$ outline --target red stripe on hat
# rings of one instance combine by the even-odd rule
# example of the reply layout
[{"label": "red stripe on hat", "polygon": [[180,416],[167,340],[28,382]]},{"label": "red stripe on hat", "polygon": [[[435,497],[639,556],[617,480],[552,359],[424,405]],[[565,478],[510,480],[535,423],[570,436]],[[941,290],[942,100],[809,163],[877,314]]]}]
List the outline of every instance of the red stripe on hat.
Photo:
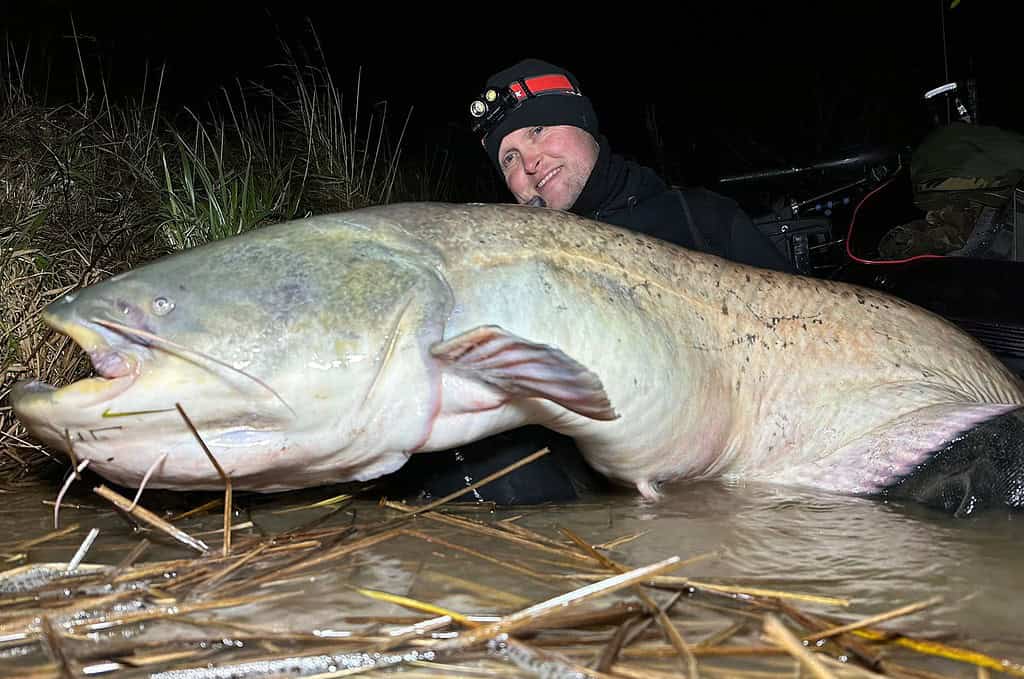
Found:
[{"label": "red stripe on hat", "polygon": [[571,92],[575,90],[570,81],[566,76],[559,74],[553,74],[526,78],[524,82],[533,95],[554,91],[567,91]]},{"label": "red stripe on hat", "polygon": [[513,82],[509,86],[514,95],[517,100],[521,101],[527,97],[527,93],[523,88],[518,82]]}]

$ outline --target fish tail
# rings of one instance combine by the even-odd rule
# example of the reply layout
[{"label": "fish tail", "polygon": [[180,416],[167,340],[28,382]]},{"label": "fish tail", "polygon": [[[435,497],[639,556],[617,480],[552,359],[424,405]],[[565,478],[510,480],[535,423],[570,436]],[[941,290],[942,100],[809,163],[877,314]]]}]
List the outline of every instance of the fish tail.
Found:
[{"label": "fish tail", "polygon": [[963,518],[983,508],[1024,508],[1024,408],[1016,408],[987,419],[952,439],[913,468],[880,491],[879,495],[886,498],[913,500]]}]

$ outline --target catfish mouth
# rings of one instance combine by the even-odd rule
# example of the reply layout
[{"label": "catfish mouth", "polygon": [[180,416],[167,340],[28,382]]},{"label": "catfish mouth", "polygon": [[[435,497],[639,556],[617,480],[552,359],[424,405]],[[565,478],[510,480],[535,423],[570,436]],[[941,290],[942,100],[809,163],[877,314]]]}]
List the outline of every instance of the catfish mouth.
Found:
[{"label": "catfish mouth", "polygon": [[95,375],[74,382],[61,388],[36,380],[20,383],[12,391],[12,398],[15,402],[36,398],[44,398],[51,403],[76,407],[88,407],[104,403],[113,399],[129,388],[141,374],[141,361],[134,349],[142,347],[123,335],[117,334],[95,323],[60,318],[44,311],[44,321],[54,329],[72,339],[89,357]]}]

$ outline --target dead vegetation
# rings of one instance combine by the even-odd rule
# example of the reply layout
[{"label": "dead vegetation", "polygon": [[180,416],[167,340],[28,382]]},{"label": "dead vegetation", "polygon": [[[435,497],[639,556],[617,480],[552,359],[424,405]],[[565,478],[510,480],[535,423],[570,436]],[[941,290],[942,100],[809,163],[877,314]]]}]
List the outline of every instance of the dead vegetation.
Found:
[{"label": "dead vegetation", "polygon": [[[88,546],[98,533],[84,521],[28,540],[0,545],[0,559],[23,564],[0,574],[0,653],[6,673],[21,677],[92,676],[211,677],[344,676],[402,670],[402,676],[703,677],[937,677],[1000,674],[1024,677],[1024,667],[1010,659],[992,657],[922,631],[899,628],[900,619],[939,604],[940,596],[871,616],[856,615],[856,603],[845,599],[690,579],[686,569],[717,554],[677,555],[652,563],[629,564],[630,534],[607,544],[594,544],[565,526],[548,535],[521,525],[522,514],[501,516],[478,505],[452,505],[457,496],[420,507],[343,495],[273,511],[291,525],[272,531],[252,520],[241,521],[230,495],[164,519],[101,484],[92,491],[135,528],[139,538],[88,561]],[[273,612],[293,599],[311,603],[317,579],[338,577],[398,547],[423,553],[417,586],[387,592],[351,584],[346,589],[352,612],[336,610],[329,627],[280,623]],[[434,563],[455,556],[481,562],[504,586],[471,580]],[[189,534],[176,524],[222,513],[231,526]],[[31,553],[55,542],[68,545],[68,561],[34,563]],[[417,588],[472,602],[457,609],[410,595]],[[181,558],[146,560],[147,553],[154,547],[181,550]],[[548,593],[538,599],[519,594],[539,589]]]}]

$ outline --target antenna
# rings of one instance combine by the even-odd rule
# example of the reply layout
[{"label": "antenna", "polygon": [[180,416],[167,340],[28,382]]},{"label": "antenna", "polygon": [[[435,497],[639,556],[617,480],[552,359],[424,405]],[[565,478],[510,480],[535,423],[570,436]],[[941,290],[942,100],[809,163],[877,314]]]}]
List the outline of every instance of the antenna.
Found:
[{"label": "antenna", "polygon": [[[949,83],[949,72],[946,29],[945,22],[945,0],[938,0],[940,12],[940,21],[942,45],[944,74],[944,82]],[[949,96],[945,98],[946,116],[946,123],[947,125],[951,122],[950,101]]]}]

